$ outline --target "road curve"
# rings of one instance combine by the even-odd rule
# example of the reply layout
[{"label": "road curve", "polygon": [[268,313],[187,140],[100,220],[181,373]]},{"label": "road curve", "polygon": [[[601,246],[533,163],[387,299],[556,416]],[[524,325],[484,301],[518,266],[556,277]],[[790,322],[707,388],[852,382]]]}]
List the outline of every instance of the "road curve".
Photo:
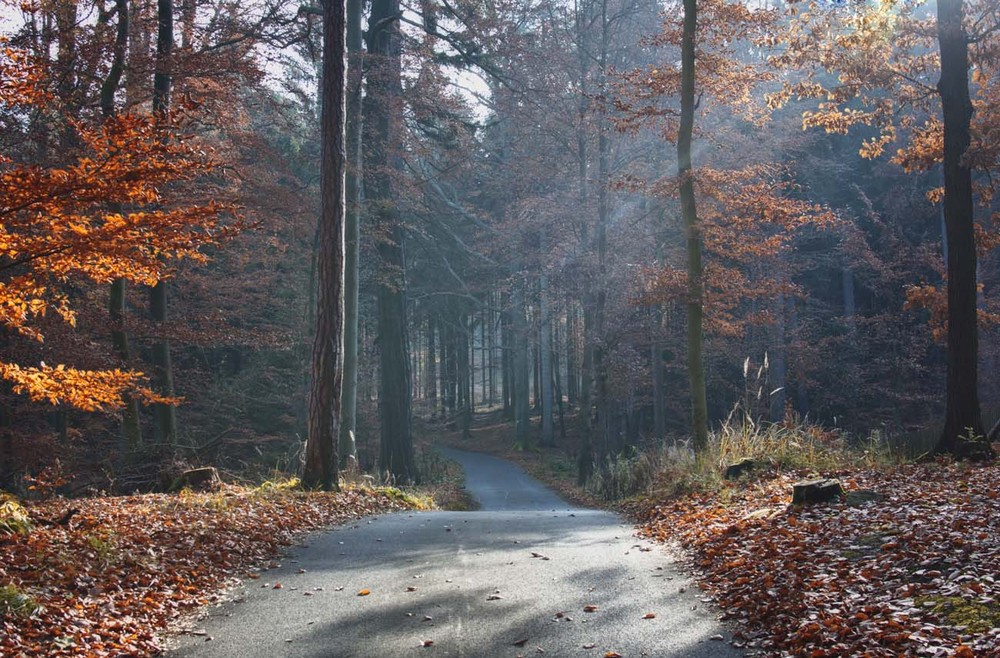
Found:
[{"label": "road curve", "polygon": [[724,658],[742,655],[717,636],[729,636],[662,546],[633,538],[631,527],[613,513],[574,508],[509,462],[475,453],[440,449],[466,469],[468,491],[481,502],[480,511],[401,513],[375,518],[309,537],[308,545],[294,548],[278,567],[242,584],[232,601],[209,610],[208,616],[192,625],[193,633],[178,637],[168,655],[174,658],[271,658],[275,657],[332,658],[577,656],[599,658],[611,651],[626,657]]}]

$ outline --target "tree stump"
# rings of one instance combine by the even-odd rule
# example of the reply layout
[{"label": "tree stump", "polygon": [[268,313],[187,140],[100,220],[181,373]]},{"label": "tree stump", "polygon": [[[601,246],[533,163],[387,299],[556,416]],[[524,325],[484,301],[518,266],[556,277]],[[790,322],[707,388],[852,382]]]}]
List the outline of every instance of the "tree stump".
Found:
[{"label": "tree stump", "polygon": [[793,504],[807,504],[828,502],[839,498],[845,494],[841,481],[836,479],[819,478],[819,479],[801,481],[793,485]]},{"label": "tree stump", "polygon": [[215,467],[203,467],[184,471],[175,479],[170,488],[171,491],[178,491],[185,488],[201,491],[214,491],[221,487],[222,482]]},{"label": "tree stump", "polygon": [[756,461],[751,458],[745,458],[737,463],[732,464],[726,467],[725,471],[723,476],[725,480],[733,480],[737,479],[743,475],[752,472],[757,465]]}]

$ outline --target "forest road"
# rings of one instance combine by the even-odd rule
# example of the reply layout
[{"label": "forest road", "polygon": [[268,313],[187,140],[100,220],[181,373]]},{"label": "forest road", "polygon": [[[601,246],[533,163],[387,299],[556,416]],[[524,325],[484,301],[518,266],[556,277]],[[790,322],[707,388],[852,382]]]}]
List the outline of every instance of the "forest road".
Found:
[{"label": "forest road", "polygon": [[400,513],[371,519],[308,537],[307,546],[293,548],[279,566],[240,586],[234,600],[209,610],[208,617],[194,624],[195,634],[180,636],[168,657],[258,658],[289,657],[332,658],[577,656],[600,658],[612,651],[625,657],[723,658],[743,655],[715,635],[729,637],[696,587],[679,570],[673,557],[660,545],[634,538],[632,527],[615,514],[572,507],[509,462],[484,455],[442,448],[442,452],[466,469],[468,491],[482,503],[480,511]]}]

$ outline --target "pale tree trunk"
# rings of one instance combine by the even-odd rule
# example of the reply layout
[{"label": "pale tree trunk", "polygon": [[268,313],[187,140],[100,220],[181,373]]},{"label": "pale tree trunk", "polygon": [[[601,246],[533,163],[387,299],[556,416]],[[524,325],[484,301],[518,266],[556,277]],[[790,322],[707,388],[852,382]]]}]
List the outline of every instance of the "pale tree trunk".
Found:
[{"label": "pale tree trunk", "polygon": [[973,107],[970,99],[969,82],[968,39],[962,23],[964,10],[962,0],[938,0],[937,9],[941,70],[938,91],[942,101],[944,140],[943,164],[945,192],[944,213],[947,241],[947,293],[948,297],[947,382],[945,427],[935,451],[961,455],[963,449],[960,437],[972,435],[979,437],[984,434],[978,395],[977,255],[976,255],[971,170],[964,157],[971,141],[970,130]]},{"label": "pale tree trunk", "polygon": [[311,386],[309,402],[306,460],[303,472],[303,485],[308,488],[322,488],[327,491],[339,489],[336,449],[339,434],[343,375],[344,317],[344,241],[346,152],[345,143],[346,87],[346,8],[344,0],[322,0],[324,33],[321,103],[321,209],[318,234],[317,293],[314,340],[311,363]]},{"label": "pale tree trunk", "polygon": [[687,362],[692,408],[692,429],[693,448],[700,452],[707,447],[708,432],[706,388],[702,352],[703,286],[702,242],[694,192],[692,165],[692,144],[695,106],[695,43],[697,20],[697,0],[683,0],[684,13],[681,50],[681,108],[677,146],[678,167],[681,207],[687,241]]},{"label": "pale tree trunk", "polygon": [[[100,103],[103,120],[111,120],[116,115],[115,96],[120,87],[124,69],[130,29],[128,0],[115,0],[117,19],[111,66],[101,88]],[[109,297],[109,316],[112,342],[116,355],[126,369],[132,357],[127,333],[125,327],[125,280],[119,277],[111,285]],[[125,393],[122,397],[122,435],[125,451],[134,452],[142,442],[139,406],[138,402],[132,395]]]},{"label": "pale tree trunk", "polygon": [[530,383],[529,366],[528,331],[525,312],[524,291],[525,283],[522,279],[515,283],[512,298],[513,370],[513,404],[514,408],[516,441],[523,447],[530,444],[530,414],[529,387]]},{"label": "pale tree trunk", "polygon": [[[583,272],[582,310],[582,357],[580,367],[579,393],[580,409],[578,423],[581,433],[581,442],[578,459],[578,483],[584,484],[593,472],[593,430],[591,426],[592,405],[593,345],[594,332],[592,306],[592,284],[589,272]],[[586,30],[589,23],[589,17],[584,5],[584,0],[576,0],[575,13],[576,47],[579,67],[578,116],[577,132],[578,190],[581,217],[580,240],[584,253],[589,253],[589,229],[586,217],[586,208],[589,201],[587,132],[588,94],[587,82],[591,59],[586,46]]]},{"label": "pale tree trunk", "polygon": [[[171,86],[172,82],[172,58],[174,42],[173,0],[158,0],[156,58],[154,78],[153,111],[158,120],[165,122],[169,120]],[[153,381],[158,394],[168,397],[174,397],[174,387],[169,340],[160,334],[152,345]],[[156,403],[154,407],[158,439],[163,445],[174,445],[177,440],[177,426],[176,407],[171,404]],[[166,282],[162,280],[150,289],[150,314],[156,330],[162,332],[167,318],[168,295]]]},{"label": "pale tree trunk", "polygon": [[[539,278],[540,336],[539,346],[540,354],[541,406],[541,444],[547,446],[554,445],[553,407],[554,403],[552,364],[551,302],[549,296],[547,275],[543,269]],[[546,232],[543,227],[542,232],[542,254],[547,253]]]},{"label": "pale tree trunk", "polygon": [[367,34],[367,78],[362,113],[365,118],[365,191],[376,240],[377,260],[376,282],[378,342],[380,357],[380,389],[379,400],[381,425],[380,468],[389,473],[401,484],[418,480],[413,453],[411,422],[411,383],[408,351],[405,297],[405,275],[404,232],[393,189],[393,175],[402,168],[400,130],[402,108],[400,8],[399,0],[373,0]]}]

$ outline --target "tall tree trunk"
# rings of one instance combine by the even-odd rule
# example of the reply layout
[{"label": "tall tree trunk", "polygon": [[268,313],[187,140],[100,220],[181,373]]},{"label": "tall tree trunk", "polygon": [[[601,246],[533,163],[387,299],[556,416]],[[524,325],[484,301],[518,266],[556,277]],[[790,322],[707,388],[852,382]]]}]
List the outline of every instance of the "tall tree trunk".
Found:
[{"label": "tall tree trunk", "polygon": [[947,382],[945,427],[935,451],[957,454],[962,451],[960,437],[969,435],[980,436],[984,434],[978,395],[978,343],[976,274],[977,258],[975,243],[973,194],[970,167],[964,156],[970,144],[970,127],[973,111],[969,89],[968,39],[963,26],[963,0],[938,0],[937,9],[941,72],[938,90],[942,103],[944,139],[943,165],[945,189],[944,212],[947,240],[947,293],[948,297]]},{"label": "tall tree trunk", "polygon": [[697,20],[697,0],[683,0],[684,12],[681,51],[681,108],[677,146],[678,167],[681,207],[687,241],[687,361],[692,408],[692,438],[695,451],[700,452],[706,448],[708,435],[706,388],[702,353],[703,286],[702,242],[694,192],[692,166],[692,144],[695,104],[695,51]]},{"label": "tall tree trunk", "polygon": [[323,0],[323,54],[321,128],[321,211],[319,223],[319,245],[317,265],[317,290],[316,321],[311,363],[311,382],[306,459],[302,479],[304,487],[338,491],[337,449],[341,417],[341,390],[343,378],[344,312],[344,268],[345,180],[346,158],[345,137],[346,99],[346,0]]},{"label": "tall tree trunk", "polygon": [[427,373],[426,380],[426,396],[430,403],[432,418],[436,415],[438,394],[437,391],[437,355],[435,349],[435,324],[433,310],[427,313],[427,363],[425,369]]},{"label": "tall tree trunk", "polygon": [[[540,357],[541,399],[541,444],[548,446],[554,445],[554,426],[553,422],[554,402],[552,363],[552,333],[551,312],[548,285],[548,278],[543,266],[539,279],[540,337],[539,345]],[[541,249],[543,254],[547,254],[547,231],[543,227],[542,232]]]},{"label": "tall tree trunk", "polygon": [[571,406],[578,402],[579,376],[577,365],[578,360],[577,327],[577,315],[575,302],[570,297],[567,301],[566,316],[566,338],[565,342],[566,360],[566,384],[567,402]]},{"label": "tall tree trunk", "polygon": [[513,395],[516,441],[523,447],[530,445],[530,389],[528,330],[525,312],[525,282],[522,277],[514,286],[512,305],[513,361]]},{"label": "tall tree trunk", "polygon": [[347,0],[347,31],[348,73],[346,133],[347,167],[345,180],[347,209],[345,220],[345,285],[344,380],[342,396],[342,420],[340,433],[339,454],[341,466],[345,468],[357,461],[356,432],[358,377],[359,263],[362,153],[362,12],[362,0]]},{"label": "tall tree trunk", "polygon": [[411,420],[411,384],[407,338],[404,232],[393,187],[393,174],[402,168],[400,135],[402,116],[400,5],[398,0],[373,0],[367,33],[367,78],[362,113],[365,118],[365,190],[376,239],[377,262],[376,282],[378,340],[380,359],[380,411],[381,429],[380,468],[392,474],[398,483],[415,482],[418,478],[413,455]]},{"label": "tall tree trunk", "polygon": [[[153,112],[160,122],[169,122],[170,98],[172,79],[172,58],[174,42],[173,0],[158,0],[156,58],[154,77]],[[156,337],[152,347],[153,381],[158,394],[168,397],[174,397],[174,387],[169,340],[161,335]],[[171,404],[156,403],[154,407],[158,439],[163,445],[174,445],[177,439],[177,426],[176,407]],[[162,332],[167,318],[168,296],[166,282],[161,280],[150,289],[150,314],[157,331]]]},{"label": "tall tree trunk", "polygon": [[[115,0],[117,19],[111,66],[101,88],[100,99],[102,118],[107,121],[116,115],[115,96],[120,87],[124,70],[130,30],[130,20],[128,0]],[[111,284],[109,296],[109,314],[112,344],[119,360],[127,368],[132,357],[125,325],[125,280],[119,277]],[[124,392],[122,399],[122,437],[124,441],[124,448],[129,452],[134,452],[142,442],[139,405],[134,396]]]}]

